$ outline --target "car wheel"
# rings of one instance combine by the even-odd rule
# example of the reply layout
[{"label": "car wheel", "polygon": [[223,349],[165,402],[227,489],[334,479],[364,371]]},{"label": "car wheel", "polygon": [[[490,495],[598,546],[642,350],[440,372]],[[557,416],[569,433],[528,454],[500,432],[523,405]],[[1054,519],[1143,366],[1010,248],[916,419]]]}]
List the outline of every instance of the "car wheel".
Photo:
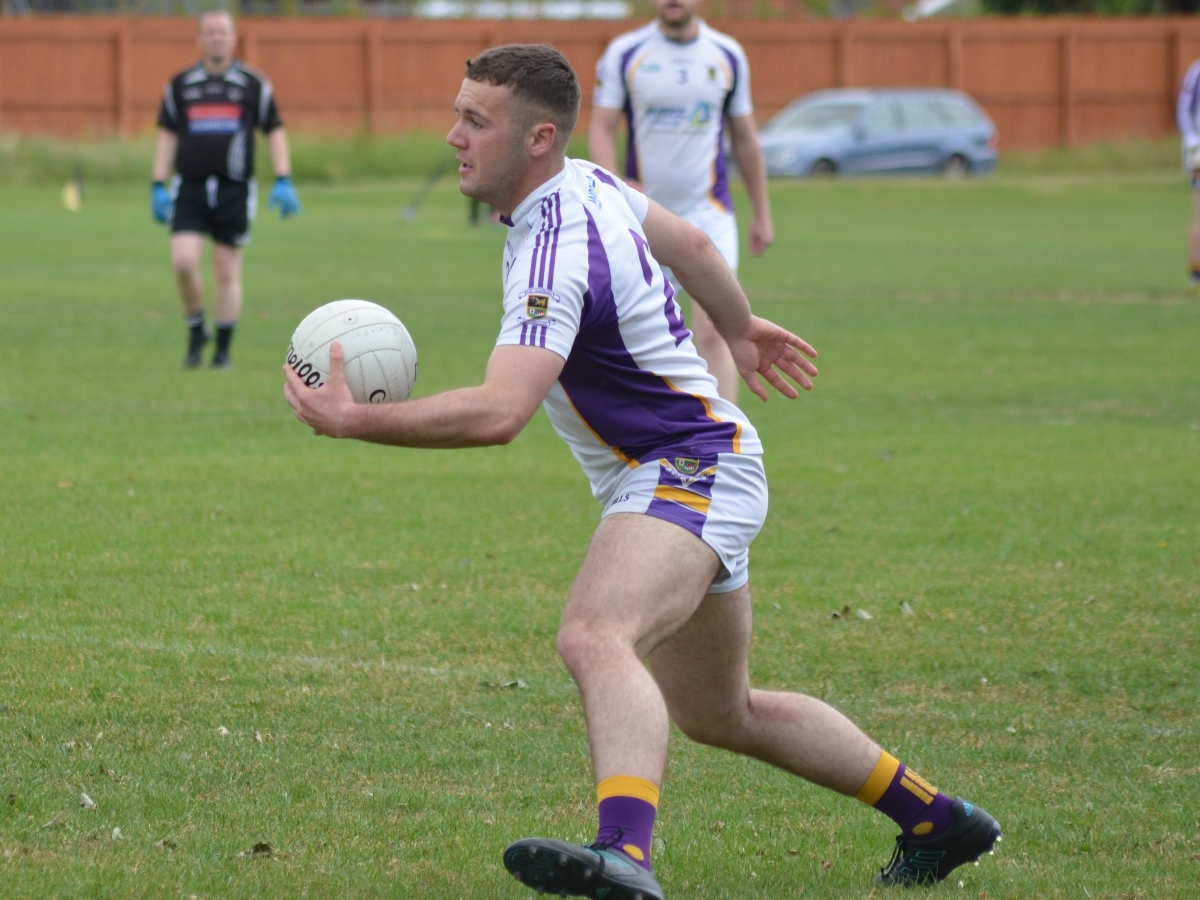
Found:
[{"label": "car wheel", "polygon": [[813,163],[810,169],[810,174],[815,177],[822,178],[832,177],[836,172],[836,166],[831,160],[824,158],[820,158]]},{"label": "car wheel", "polygon": [[952,154],[943,163],[941,169],[941,173],[944,177],[954,179],[966,177],[970,172],[971,167],[969,161],[963,156],[959,154]]}]

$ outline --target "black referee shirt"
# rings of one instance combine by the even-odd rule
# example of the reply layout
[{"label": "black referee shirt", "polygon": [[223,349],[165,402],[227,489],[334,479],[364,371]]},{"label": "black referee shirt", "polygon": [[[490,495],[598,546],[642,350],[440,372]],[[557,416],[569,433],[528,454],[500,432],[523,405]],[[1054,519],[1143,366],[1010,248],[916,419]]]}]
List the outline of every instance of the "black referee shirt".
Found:
[{"label": "black referee shirt", "polygon": [[220,75],[210,75],[200,63],[176,76],[165,87],[157,124],[179,136],[174,169],[183,179],[194,180],[216,175],[230,180],[246,182],[254,175],[254,131],[256,127],[267,133],[282,125],[275,103],[271,82],[263,75],[235,60],[227,71]]}]

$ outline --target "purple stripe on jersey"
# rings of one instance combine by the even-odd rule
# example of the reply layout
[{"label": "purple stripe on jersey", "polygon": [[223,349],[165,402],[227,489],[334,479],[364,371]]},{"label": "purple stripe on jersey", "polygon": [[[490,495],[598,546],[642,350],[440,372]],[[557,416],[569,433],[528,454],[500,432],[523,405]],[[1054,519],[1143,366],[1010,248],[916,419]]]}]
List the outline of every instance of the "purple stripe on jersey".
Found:
[{"label": "purple stripe on jersey", "polygon": [[629,229],[629,232],[632,237],[637,248],[642,270],[643,277],[647,285],[651,285],[653,278],[653,272],[647,257],[648,245],[647,241],[637,232],[633,229]]},{"label": "purple stripe on jersey", "polygon": [[734,208],[730,192],[728,175],[724,153],[721,149],[724,145],[725,120],[722,116],[722,122],[717,141],[717,149],[714,162],[714,182],[711,191],[712,196],[720,203],[727,212],[733,212]]},{"label": "purple stripe on jersey", "polygon": [[528,287],[541,287],[552,289],[558,237],[561,225],[561,201],[559,193],[555,192],[541,200],[542,225],[535,238],[534,251],[532,255]]},{"label": "purple stripe on jersey", "polygon": [[548,330],[548,326],[544,325],[538,327],[539,335],[539,341],[538,346],[545,348],[547,339]]},{"label": "purple stripe on jersey", "polygon": [[[579,329],[581,339],[577,338],[558,380],[579,415],[602,441],[634,460],[656,459],[670,453],[697,456],[701,453],[732,452],[739,428],[735,422],[714,421],[700,398],[673,389],[661,376],[640,368],[625,345],[619,325],[609,260],[592,216],[586,208],[588,240],[588,284]],[[659,306],[648,306],[646,314],[661,315]]]},{"label": "purple stripe on jersey", "polygon": [[734,211],[729,185],[728,173],[723,150],[724,144],[724,134],[729,113],[729,109],[741,75],[736,55],[724,47],[720,47],[720,51],[724,54],[731,69],[732,77],[730,89],[722,106],[721,119],[721,126],[717,141],[714,165],[714,183],[711,194],[729,213]]},{"label": "purple stripe on jersey", "polygon": [[625,91],[625,101],[623,110],[627,126],[627,153],[625,167],[625,177],[636,181],[639,177],[638,172],[637,151],[634,116],[628,78],[628,69],[634,55],[646,42],[648,38],[629,49],[620,59],[620,72]]},{"label": "purple stripe on jersey", "polygon": [[526,344],[529,330],[529,323],[527,322],[522,324],[521,332],[519,340],[519,344],[524,345]]},{"label": "purple stripe on jersey", "polygon": [[618,187],[617,183],[602,169],[596,167],[593,171],[593,175],[603,182],[608,184],[614,188]]},{"label": "purple stripe on jersey", "polygon": [[561,201],[561,193],[556,191],[553,196],[553,226],[548,279],[544,285],[549,289],[553,289],[554,273],[558,240],[562,224]]}]

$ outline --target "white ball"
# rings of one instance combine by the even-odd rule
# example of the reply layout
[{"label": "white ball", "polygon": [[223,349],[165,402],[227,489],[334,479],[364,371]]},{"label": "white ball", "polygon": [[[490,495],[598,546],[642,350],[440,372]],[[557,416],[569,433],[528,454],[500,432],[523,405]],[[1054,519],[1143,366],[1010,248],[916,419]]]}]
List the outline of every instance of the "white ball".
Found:
[{"label": "white ball", "polygon": [[409,397],[417,376],[417,355],[414,343],[402,322],[386,308],[366,300],[344,299],[323,305],[304,318],[294,332],[287,353],[287,363],[311,389],[319,388],[327,381],[330,370],[329,349],[333,341],[339,341],[343,347],[346,381],[357,403],[381,403],[401,401]]}]

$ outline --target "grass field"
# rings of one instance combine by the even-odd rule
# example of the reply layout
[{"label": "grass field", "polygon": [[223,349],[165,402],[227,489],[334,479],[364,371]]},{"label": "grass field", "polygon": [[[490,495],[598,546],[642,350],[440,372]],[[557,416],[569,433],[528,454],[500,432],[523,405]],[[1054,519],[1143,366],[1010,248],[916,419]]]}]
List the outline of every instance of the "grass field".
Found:
[{"label": "grass field", "polygon": [[[416,180],[300,186],[305,214],[284,224],[262,211],[245,267],[247,305],[230,372],[182,371],[183,334],[162,229],[151,224],[144,185],[89,187],[81,214],[63,211],[57,186],[0,188],[0,686],[0,895],[18,897],[526,897],[499,864],[504,845],[530,833],[590,841],[595,816],[584,732],[574,687],[553,652],[557,615],[598,514],[581,474],[540,413],[513,446],[476,451],[415,452],[317,439],[294,420],[281,395],[281,365],[291,330],[312,307],[345,295],[380,300],[405,319],[422,354],[418,395],[479,381],[498,324],[501,230],[465,228],[466,204],[447,178],[408,225],[398,214],[418,186]],[[1146,898],[1193,896],[1200,879],[1200,302],[1184,290],[1188,195],[1175,175],[1009,176],[974,183],[888,182],[773,184],[778,246],[742,270],[757,311],[798,331],[821,350],[818,389],[797,401],[745,402],[766,442],[772,515],[752,554],[757,619],[754,676],[762,686],[795,687],[834,703],[925,777],[990,809],[1006,829],[1002,853],[924,896]],[[894,828],[875,812],[750,762],[675,739],[657,832],[656,869],[671,898],[880,897],[871,880],[890,852]]]}]

